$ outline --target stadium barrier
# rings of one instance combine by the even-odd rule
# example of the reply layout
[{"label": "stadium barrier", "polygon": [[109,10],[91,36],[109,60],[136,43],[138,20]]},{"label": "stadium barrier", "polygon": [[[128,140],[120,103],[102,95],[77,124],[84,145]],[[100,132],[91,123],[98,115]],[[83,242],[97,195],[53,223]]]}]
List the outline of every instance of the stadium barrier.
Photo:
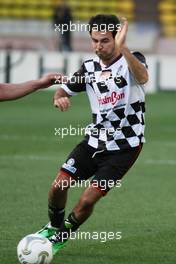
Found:
[{"label": "stadium barrier", "polygon": [[[60,72],[67,76],[71,76],[80,66],[83,61],[93,55],[89,53],[64,53],[60,54],[57,52],[50,52],[42,53],[31,51],[22,51],[0,50],[0,82],[9,82],[16,83],[33,79],[37,79],[42,75],[48,72]],[[147,62],[149,69],[149,73],[150,79],[146,87],[146,91],[150,93],[155,92],[159,90],[176,90],[176,85],[175,64],[176,56],[156,55],[146,55]]]}]

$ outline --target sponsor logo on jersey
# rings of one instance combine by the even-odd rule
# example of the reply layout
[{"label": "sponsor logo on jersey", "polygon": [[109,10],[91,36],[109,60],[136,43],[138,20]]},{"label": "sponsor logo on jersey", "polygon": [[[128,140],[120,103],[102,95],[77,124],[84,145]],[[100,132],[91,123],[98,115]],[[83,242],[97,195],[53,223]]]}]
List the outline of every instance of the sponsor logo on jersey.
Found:
[{"label": "sponsor logo on jersey", "polygon": [[124,92],[120,93],[118,93],[114,91],[110,96],[106,96],[102,98],[99,98],[98,100],[100,105],[102,105],[110,103],[113,105],[114,105],[119,101],[124,98],[125,98],[125,94]]}]

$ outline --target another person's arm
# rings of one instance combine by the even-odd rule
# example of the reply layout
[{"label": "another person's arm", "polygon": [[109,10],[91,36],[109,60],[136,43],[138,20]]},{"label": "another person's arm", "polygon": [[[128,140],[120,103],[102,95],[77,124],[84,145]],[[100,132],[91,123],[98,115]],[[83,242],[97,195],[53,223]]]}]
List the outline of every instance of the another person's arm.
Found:
[{"label": "another person's arm", "polygon": [[55,84],[56,78],[57,76],[57,81],[63,75],[55,73],[50,73],[37,80],[33,80],[22,83],[16,84],[10,84],[8,83],[0,84],[0,101],[13,100],[23,97],[39,89],[47,88],[52,85]]}]

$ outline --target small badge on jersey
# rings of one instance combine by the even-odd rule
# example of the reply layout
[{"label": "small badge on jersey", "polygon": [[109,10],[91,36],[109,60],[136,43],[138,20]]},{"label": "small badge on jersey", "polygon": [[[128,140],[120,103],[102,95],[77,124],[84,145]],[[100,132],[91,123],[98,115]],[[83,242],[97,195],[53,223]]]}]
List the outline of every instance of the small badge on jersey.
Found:
[{"label": "small badge on jersey", "polygon": [[62,167],[73,173],[75,173],[77,169],[73,166],[75,164],[75,160],[72,158],[71,158],[65,163],[64,163]]},{"label": "small badge on jersey", "polygon": [[117,71],[116,75],[119,75],[123,67],[124,66],[120,65]]}]

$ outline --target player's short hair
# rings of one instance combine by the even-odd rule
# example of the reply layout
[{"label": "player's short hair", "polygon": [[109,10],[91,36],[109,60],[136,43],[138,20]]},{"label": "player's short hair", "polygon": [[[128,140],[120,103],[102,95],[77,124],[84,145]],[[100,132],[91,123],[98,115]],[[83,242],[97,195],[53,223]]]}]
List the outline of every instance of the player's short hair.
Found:
[{"label": "player's short hair", "polygon": [[101,31],[111,31],[114,39],[118,29],[120,26],[120,20],[117,16],[113,15],[102,14],[98,14],[98,15],[91,17],[89,21],[89,32],[91,36],[92,30]]}]

